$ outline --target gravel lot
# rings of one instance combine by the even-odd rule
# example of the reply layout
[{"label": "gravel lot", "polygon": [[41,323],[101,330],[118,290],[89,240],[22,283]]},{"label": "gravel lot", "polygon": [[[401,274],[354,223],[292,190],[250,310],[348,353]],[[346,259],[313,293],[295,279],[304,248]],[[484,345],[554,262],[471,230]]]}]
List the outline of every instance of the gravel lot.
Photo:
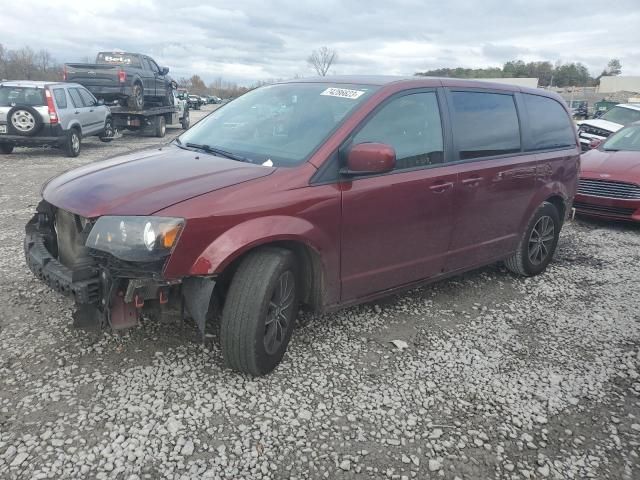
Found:
[{"label": "gravel lot", "polygon": [[[195,325],[146,324],[123,335],[74,329],[71,325],[72,303],[35,280],[25,266],[22,251],[23,227],[37,203],[40,184],[51,176],[72,167],[159,143],[156,138],[127,136],[108,145],[89,138],[79,159],[68,159],[51,149],[17,149],[15,154],[0,159],[0,479],[70,478],[170,479],[205,478],[297,479],[316,478],[460,478],[587,478],[640,479],[640,294],[640,228],[578,220],[565,226],[556,259],[544,276],[523,280],[496,265],[373,304],[321,316],[304,316],[282,366],[266,378],[252,379],[224,369],[216,342],[202,346]],[[397,348],[391,340],[406,341],[406,348]]]}]

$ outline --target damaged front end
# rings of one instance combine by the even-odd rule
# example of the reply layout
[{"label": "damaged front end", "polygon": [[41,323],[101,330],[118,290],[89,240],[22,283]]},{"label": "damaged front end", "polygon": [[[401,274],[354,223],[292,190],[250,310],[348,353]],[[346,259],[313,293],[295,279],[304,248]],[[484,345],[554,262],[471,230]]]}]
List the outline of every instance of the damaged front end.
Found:
[{"label": "damaged front end", "polygon": [[109,327],[116,330],[135,326],[143,316],[183,318],[186,308],[197,322],[203,335],[209,304],[215,281],[209,278],[193,279],[177,280],[163,280],[163,269],[184,227],[184,219],[148,216],[106,216],[95,219],[87,219],[53,206],[43,200],[37,207],[37,212],[27,224],[24,245],[26,262],[33,273],[53,289],[74,299],[77,307],[74,316],[74,325]]}]

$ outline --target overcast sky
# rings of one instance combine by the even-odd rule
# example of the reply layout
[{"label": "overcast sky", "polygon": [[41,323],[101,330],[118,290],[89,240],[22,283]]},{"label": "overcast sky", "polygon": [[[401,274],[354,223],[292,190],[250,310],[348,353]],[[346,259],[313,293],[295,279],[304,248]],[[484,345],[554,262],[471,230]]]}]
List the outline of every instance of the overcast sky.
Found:
[{"label": "overcast sky", "polygon": [[506,61],[517,58],[525,60],[576,61],[584,63],[593,75],[599,74],[611,57],[621,59],[624,74],[640,76],[640,0],[582,0],[578,1],[558,0],[437,0],[235,0],[231,1],[153,0],[65,0],[61,6],[54,6],[51,0],[3,0],[0,9],[0,42],[8,49],[28,45],[35,49],[46,48],[61,62],[79,61],[101,50],[120,49],[148,54],[170,69],[174,78],[198,73],[208,82],[218,77],[247,84],[260,80],[314,75],[306,60],[313,48],[326,45],[339,51],[339,61],[329,73],[344,74],[410,74],[432,68],[461,66],[468,67],[500,66]]}]

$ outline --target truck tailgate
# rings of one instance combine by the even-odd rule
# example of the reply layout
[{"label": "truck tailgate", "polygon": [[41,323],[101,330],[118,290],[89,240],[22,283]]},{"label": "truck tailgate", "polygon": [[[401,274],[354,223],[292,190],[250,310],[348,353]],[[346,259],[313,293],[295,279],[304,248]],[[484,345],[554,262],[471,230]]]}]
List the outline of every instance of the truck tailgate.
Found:
[{"label": "truck tailgate", "polygon": [[95,64],[65,64],[66,78],[67,82],[73,82],[78,83],[86,87],[115,86],[119,85],[118,73],[120,69],[118,65]]}]

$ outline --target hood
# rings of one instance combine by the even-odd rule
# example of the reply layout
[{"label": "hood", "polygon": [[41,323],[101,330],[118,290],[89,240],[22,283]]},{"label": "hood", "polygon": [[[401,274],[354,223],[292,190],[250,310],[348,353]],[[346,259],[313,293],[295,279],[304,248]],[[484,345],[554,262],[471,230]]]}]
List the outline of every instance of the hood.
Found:
[{"label": "hood", "polygon": [[581,157],[581,170],[584,177],[599,179],[607,179],[611,180],[635,183],[640,183],[640,152],[618,151],[617,152],[594,149],[584,153]]},{"label": "hood", "polygon": [[92,218],[104,215],[148,215],[185,200],[226,187],[269,175],[276,169],[236,161],[208,154],[185,150],[170,144],[160,149],[142,151],[91,164],[68,171],[48,182],[43,188],[42,197],[52,205],[88,218]]},{"label": "hood", "polygon": [[623,125],[613,122],[605,120],[599,119],[591,119],[587,120],[581,121],[576,122],[578,126],[587,125],[612,132],[616,132],[623,127]]}]

